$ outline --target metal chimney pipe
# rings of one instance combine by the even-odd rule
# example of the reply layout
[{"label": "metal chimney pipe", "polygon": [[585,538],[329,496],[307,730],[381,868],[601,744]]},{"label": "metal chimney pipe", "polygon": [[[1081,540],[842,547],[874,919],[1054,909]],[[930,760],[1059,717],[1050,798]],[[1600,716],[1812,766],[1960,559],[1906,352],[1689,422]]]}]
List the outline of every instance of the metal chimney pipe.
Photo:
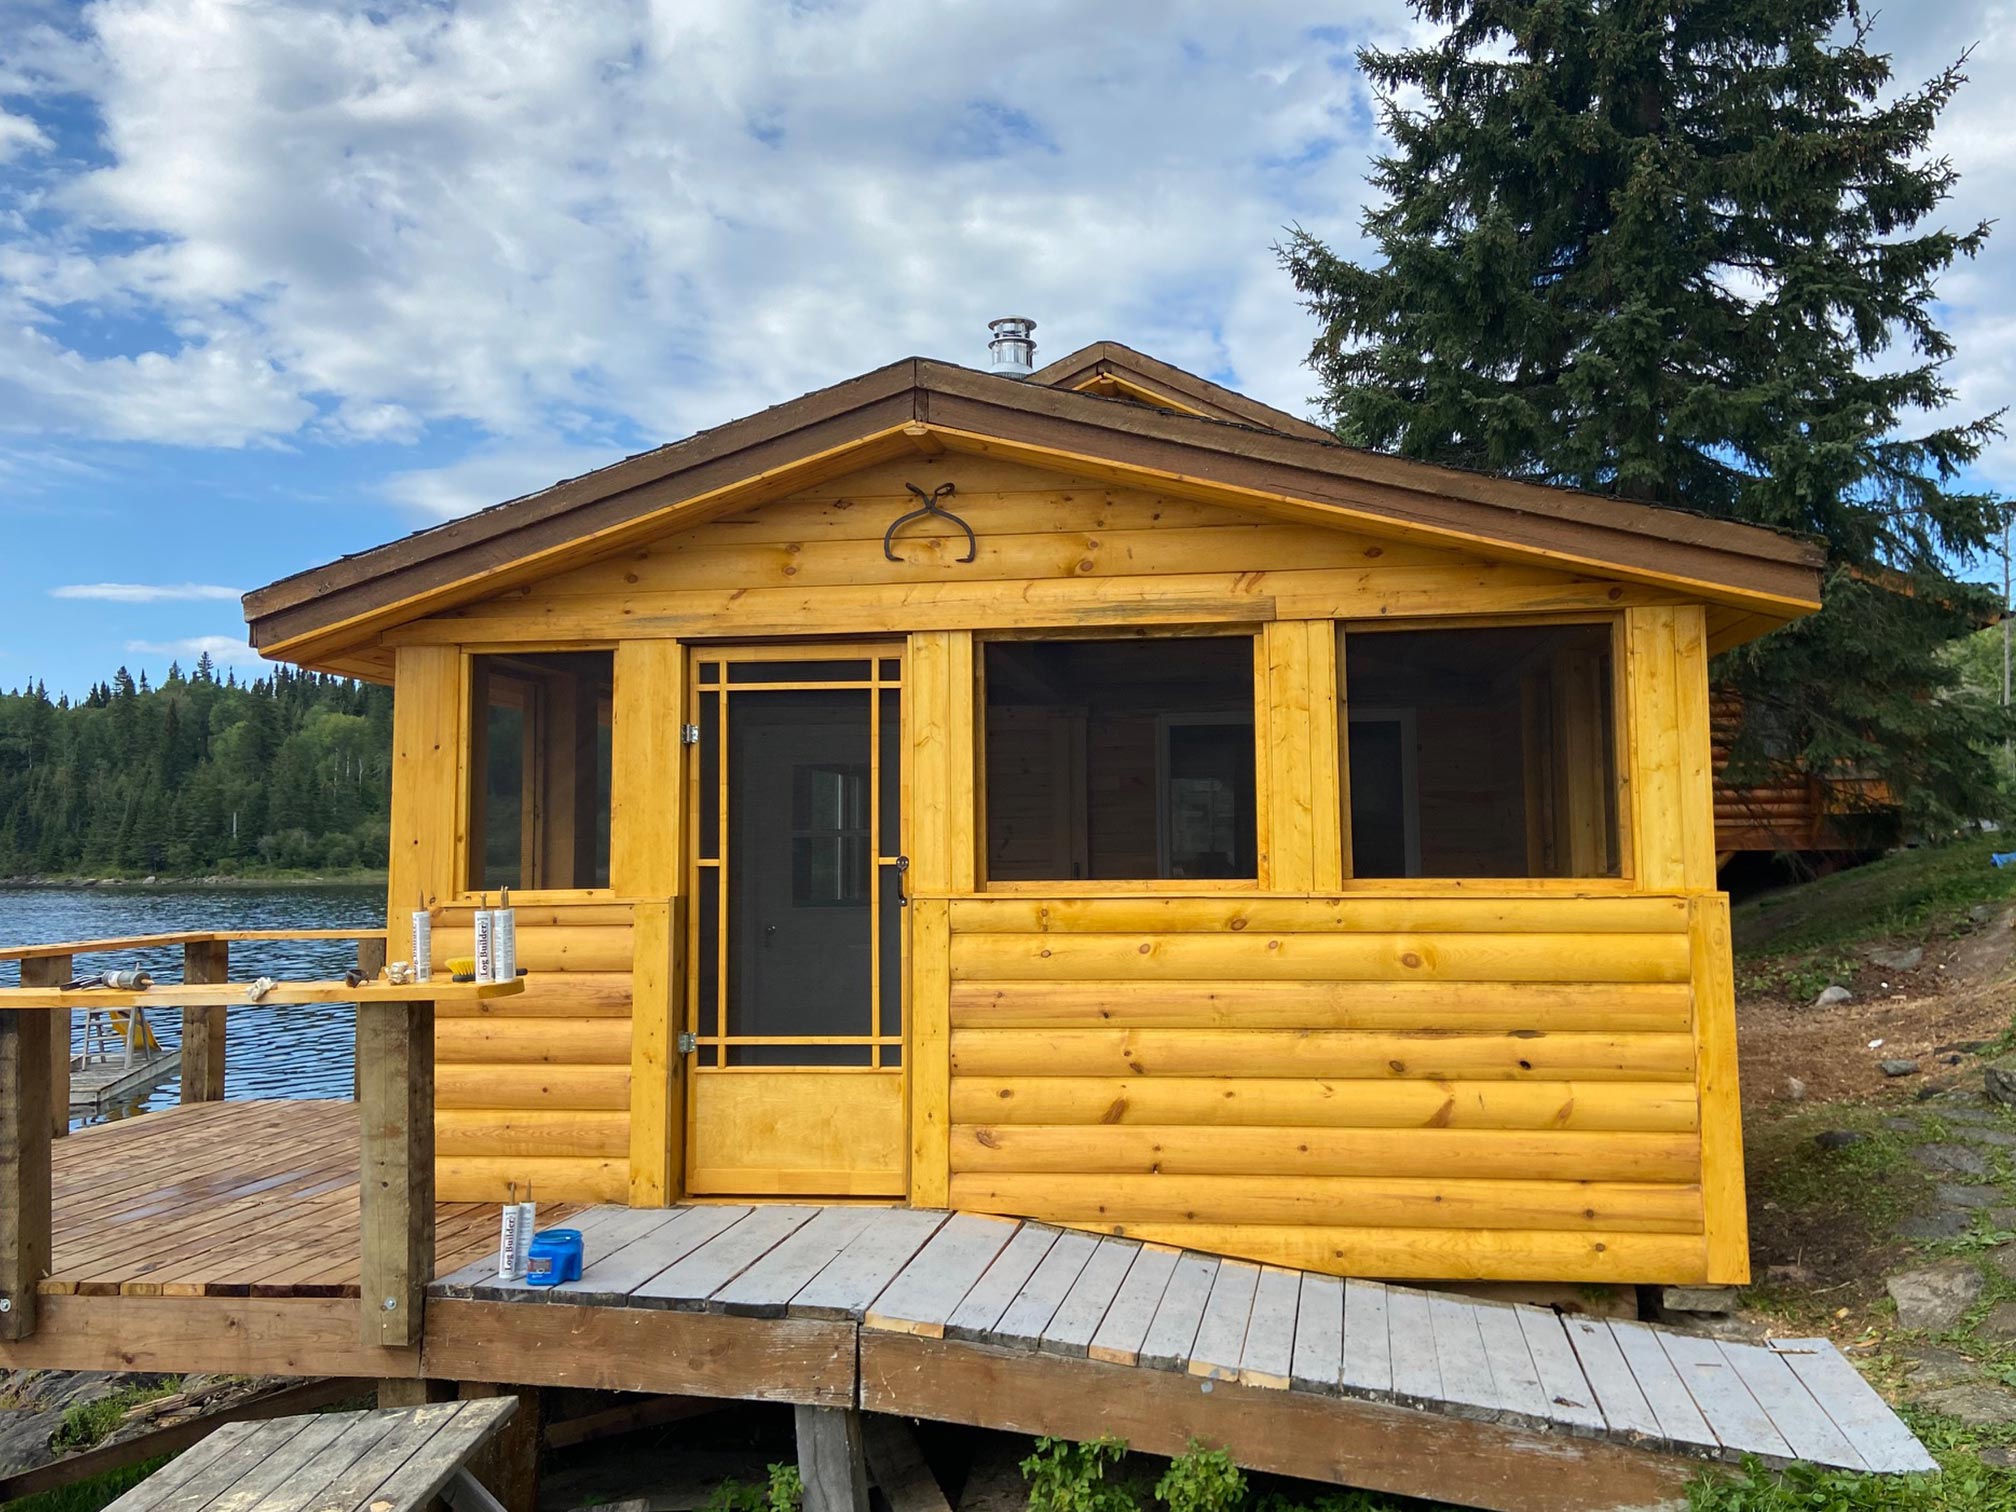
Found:
[{"label": "metal chimney pipe", "polygon": [[989,343],[990,373],[1024,380],[1033,374],[1036,345],[1032,335],[1037,322],[1025,317],[1005,317],[988,322],[992,334]]}]

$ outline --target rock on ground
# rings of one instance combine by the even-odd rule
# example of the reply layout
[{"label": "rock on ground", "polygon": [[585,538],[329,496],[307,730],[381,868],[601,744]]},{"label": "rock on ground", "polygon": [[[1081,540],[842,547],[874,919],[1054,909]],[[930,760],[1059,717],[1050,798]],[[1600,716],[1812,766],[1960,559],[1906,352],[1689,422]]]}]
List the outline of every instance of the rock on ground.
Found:
[{"label": "rock on ground", "polygon": [[1896,1306],[1900,1326],[1911,1331],[1938,1332],[1951,1328],[1982,1295],[1986,1285],[1979,1271],[1968,1261],[1951,1261],[1887,1277],[1885,1287]]}]

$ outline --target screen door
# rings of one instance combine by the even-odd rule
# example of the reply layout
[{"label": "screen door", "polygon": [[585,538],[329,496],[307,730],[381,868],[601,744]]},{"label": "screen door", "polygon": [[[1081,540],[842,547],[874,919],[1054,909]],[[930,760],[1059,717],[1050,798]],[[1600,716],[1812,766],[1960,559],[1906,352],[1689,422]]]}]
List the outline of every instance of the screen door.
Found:
[{"label": "screen door", "polygon": [[688,912],[688,1188],[697,1194],[896,1195],[905,1190],[904,964],[901,753],[903,662],[901,646],[704,648],[692,651],[692,887]]}]

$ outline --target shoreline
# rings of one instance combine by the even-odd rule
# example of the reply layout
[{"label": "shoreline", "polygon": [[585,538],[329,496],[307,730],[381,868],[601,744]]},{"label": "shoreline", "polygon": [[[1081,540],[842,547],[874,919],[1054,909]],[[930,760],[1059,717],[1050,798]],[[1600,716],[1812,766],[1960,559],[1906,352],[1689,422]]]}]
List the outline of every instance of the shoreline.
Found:
[{"label": "shoreline", "polygon": [[262,889],[386,886],[389,875],[383,870],[359,870],[317,875],[290,873],[267,876],[244,874],[130,878],[101,876],[71,876],[63,877],[21,876],[0,878],[0,891],[161,891],[191,889]]}]

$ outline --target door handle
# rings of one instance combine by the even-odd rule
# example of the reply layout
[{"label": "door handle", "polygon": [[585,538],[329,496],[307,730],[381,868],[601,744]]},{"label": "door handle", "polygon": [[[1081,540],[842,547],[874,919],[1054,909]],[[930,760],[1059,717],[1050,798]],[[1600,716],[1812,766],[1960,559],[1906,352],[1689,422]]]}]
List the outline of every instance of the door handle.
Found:
[{"label": "door handle", "polygon": [[908,907],[909,901],[903,885],[903,877],[910,867],[910,859],[906,856],[898,856],[893,861],[882,863],[886,866],[893,867],[896,873],[896,902],[898,907]]}]

